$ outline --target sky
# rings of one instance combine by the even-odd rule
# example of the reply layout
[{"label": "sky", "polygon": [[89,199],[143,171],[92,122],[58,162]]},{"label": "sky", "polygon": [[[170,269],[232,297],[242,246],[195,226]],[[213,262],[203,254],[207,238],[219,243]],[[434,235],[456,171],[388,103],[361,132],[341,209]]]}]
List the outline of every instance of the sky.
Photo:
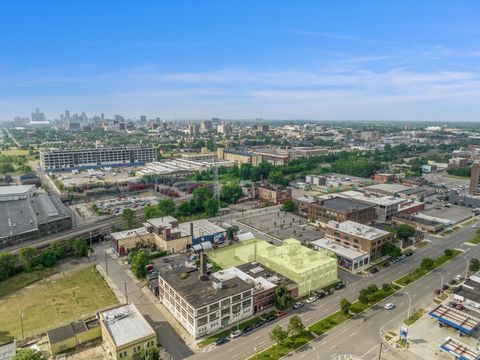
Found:
[{"label": "sky", "polygon": [[165,119],[205,119],[216,117],[227,119],[270,119],[424,121],[480,121],[480,1],[408,1],[248,1],[141,1],[72,0],[56,1],[1,0],[0,5],[0,120],[10,120],[15,116],[29,116],[37,107],[50,118],[58,118],[65,110],[92,115],[103,113],[109,118],[118,113],[133,119],[143,115]]}]

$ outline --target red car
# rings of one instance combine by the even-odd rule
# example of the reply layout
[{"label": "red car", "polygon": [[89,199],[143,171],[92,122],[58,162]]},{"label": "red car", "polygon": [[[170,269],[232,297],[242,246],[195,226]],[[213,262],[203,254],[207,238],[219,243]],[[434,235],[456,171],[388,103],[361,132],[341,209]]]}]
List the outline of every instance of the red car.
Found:
[{"label": "red car", "polygon": [[438,295],[442,292],[441,289],[435,289],[434,292],[434,294]]},{"label": "red car", "polygon": [[282,317],[286,315],[286,312],[284,311],[277,311],[276,316],[278,318]]}]

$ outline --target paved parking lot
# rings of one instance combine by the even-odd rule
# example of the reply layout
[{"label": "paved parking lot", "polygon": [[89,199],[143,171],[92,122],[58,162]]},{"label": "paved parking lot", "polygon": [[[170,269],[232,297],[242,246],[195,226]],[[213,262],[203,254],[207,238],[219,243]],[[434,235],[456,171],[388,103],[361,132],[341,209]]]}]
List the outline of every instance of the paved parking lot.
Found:
[{"label": "paved parking lot", "polygon": [[463,221],[469,218],[473,215],[471,208],[464,207],[453,205],[449,207],[445,207],[446,202],[442,201],[434,201],[433,204],[426,204],[426,207],[424,211],[422,211],[423,214],[440,218],[450,220],[455,224]]},{"label": "paved parking lot", "polygon": [[306,219],[294,214],[279,211],[276,213],[264,214],[260,214],[243,219],[242,222],[262,232],[283,240],[292,237],[304,242],[310,242],[323,237],[324,233],[317,228],[308,224]]}]

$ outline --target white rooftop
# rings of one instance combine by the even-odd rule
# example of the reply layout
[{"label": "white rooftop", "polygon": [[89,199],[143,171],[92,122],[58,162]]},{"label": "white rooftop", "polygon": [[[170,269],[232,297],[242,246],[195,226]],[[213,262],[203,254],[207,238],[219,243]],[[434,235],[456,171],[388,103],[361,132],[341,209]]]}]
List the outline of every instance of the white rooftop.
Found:
[{"label": "white rooftop", "polygon": [[328,222],[327,226],[333,229],[337,229],[343,232],[351,235],[360,237],[364,238],[368,240],[374,240],[382,236],[388,235],[389,232],[369,226],[352,221],[349,220],[344,222],[338,223],[340,222],[330,221]]},{"label": "white rooftop", "polygon": [[179,224],[179,228],[186,233],[190,234],[190,224],[193,223],[193,227],[194,237],[200,237],[208,235],[216,234],[225,231],[225,229],[205,219],[184,223]]},{"label": "white rooftop", "polygon": [[8,195],[23,194],[31,190],[34,186],[35,185],[14,185],[10,186],[0,186],[0,195]]},{"label": "white rooftop", "polygon": [[172,227],[172,223],[177,222],[177,221],[178,220],[171,216],[163,216],[165,217],[156,218],[147,220],[146,222],[158,228],[163,227]]},{"label": "white rooftop", "polygon": [[[254,284],[254,290],[260,291],[270,289],[276,286],[276,285],[267,279],[263,277],[253,277],[241,270],[236,267],[230,267],[232,268],[223,269],[213,274],[214,277],[220,281],[225,281],[237,277],[250,284]],[[257,271],[263,271],[263,267]]]},{"label": "white rooftop", "polygon": [[341,245],[341,244],[326,238],[322,238],[311,242],[314,248],[321,248],[351,260],[354,260],[360,257],[369,256],[367,252],[361,250],[357,250],[346,246]]},{"label": "white rooftop", "polygon": [[370,196],[361,192],[352,190],[350,191],[346,191],[337,195],[359,200],[373,204],[378,205],[388,206],[400,204],[408,200],[399,198],[391,196],[379,196],[381,197],[374,196]]},{"label": "white rooftop", "polygon": [[388,192],[397,193],[406,190],[410,189],[409,187],[399,184],[378,184],[376,185],[372,185],[365,188],[367,190],[376,190]]},{"label": "white rooftop", "polygon": [[112,238],[116,239],[114,240],[126,239],[131,237],[135,237],[148,234],[148,232],[146,228],[145,227],[141,227],[139,228],[112,233],[111,234]]},{"label": "white rooftop", "polygon": [[101,313],[101,319],[115,344],[117,348],[142,338],[155,334],[154,330],[148,323],[133,304],[121,306]]}]

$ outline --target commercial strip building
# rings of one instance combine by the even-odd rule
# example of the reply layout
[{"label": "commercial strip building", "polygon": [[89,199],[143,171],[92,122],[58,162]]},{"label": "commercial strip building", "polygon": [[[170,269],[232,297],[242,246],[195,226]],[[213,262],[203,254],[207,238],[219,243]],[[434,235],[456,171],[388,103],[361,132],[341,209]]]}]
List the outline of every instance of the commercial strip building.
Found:
[{"label": "commercial strip building", "polygon": [[53,329],[47,331],[47,336],[50,352],[52,356],[74,349],[81,345],[102,337],[102,334],[99,322],[97,318],[92,318],[94,319],[81,320]]},{"label": "commercial strip building", "polygon": [[102,336],[106,353],[106,359],[118,360],[121,359],[139,359],[142,349],[146,349],[157,346],[156,332],[143,317],[134,304],[126,304],[100,313],[99,316]]},{"label": "commercial strip building", "polygon": [[135,166],[140,165],[157,160],[157,150],[151,146],[137,146],[135,147],[119,147],[72,149],[46,149],[40,150],[40,169],[45,172],[66,171],[77,169],[86,169],[102,167],[129,166]]},{"label": "commercial strip building", "polygon": [[298,296],[303,296],[316,289],[324,287],[336,281],[337,279],[337,268],[335,259],[322,252],[318,252],[301,245],[300,241],[290,238],[283,241],[282,246],[274,246],[265,241],[256,239],[246,240],[239,244],[216,250],[208,254],[210,258],[223,268],[227,268],[244,264],[251,262],[256,262],[289,279],[297,284],[298,288]]},{"label": "commercial strip building", "polygon": [[0,186],[0,248],[16,244],[43,236],[51,235],[59,232],[68,230],[72,228],[72,222],[71,215],[65,206],[58,197],[36,190],[35,185],[20,185],[16,186]]},{"label": "commercial strip building", "polygon": [[392,224],[397,225],[405,224],[414,228],[428,233],[435,234],[450,228],[454,224],[449,220],[447,220],[421,214],[417,214],[413,215],[409,214],[398,214],[392,218]]},{"label": "commercial strip building", "polygon": [[454,300],[462,303],[466,307],[479,311],[480,309],[480,275],[475,275],[468,278],[462,285],[457,287],[453,295]]},{"label": "commercial strip building", "polygon": [[372,260],[380,258],[382,247],[387,242],[391,243],[394,239],[394,235],[389,232],[351,221],[346,221],[341,223],[330,221],[325,228],[325,238],[320,239],[312,242],[312,246],[317,250],[325,250],[336,255],[338,266],[349,271],[356,272],[361,271],[369,265]]},{"label": "commercial strip building", "polygon": [[308,217],[311,222],[315,221],[323,227],[330,221],[343,222],[349,220],[364,224],[371,224],[376,218],[376,208],[374,205],[361,201],[338,196],[332,196],[328,198],[317,198],[315,203],[310,205],[308,211]]}]

